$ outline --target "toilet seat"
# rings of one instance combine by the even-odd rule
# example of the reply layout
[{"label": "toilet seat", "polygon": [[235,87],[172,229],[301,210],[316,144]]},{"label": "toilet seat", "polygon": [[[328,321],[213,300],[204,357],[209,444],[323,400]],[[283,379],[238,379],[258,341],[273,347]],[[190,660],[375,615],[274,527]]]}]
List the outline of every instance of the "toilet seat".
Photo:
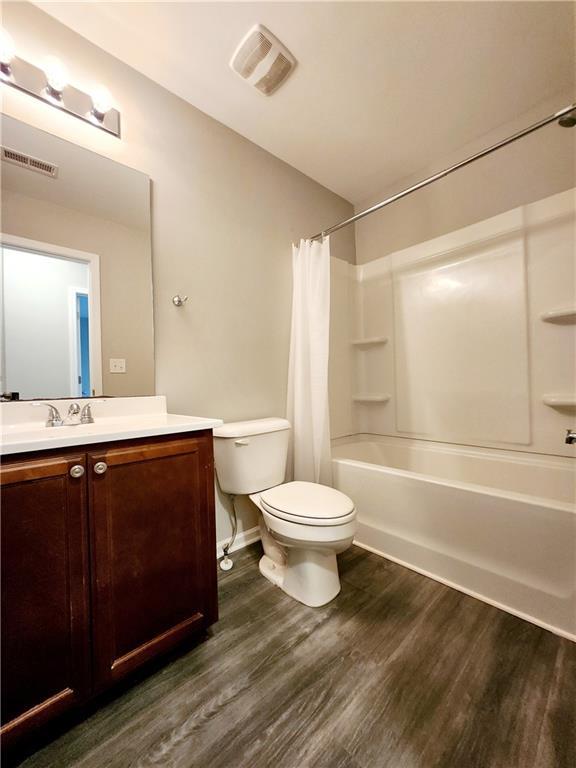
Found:
[{"label": "toilet seat", "polygon": [[293,481],[269,489],[260,493],[260,502],[264,510],[270,515],[296,524],[314,526],[326,526],[343,525],[354,520],[356,516],[356,511],[352,500],[341,492],[330,487],[314,483],[299,481]]}]

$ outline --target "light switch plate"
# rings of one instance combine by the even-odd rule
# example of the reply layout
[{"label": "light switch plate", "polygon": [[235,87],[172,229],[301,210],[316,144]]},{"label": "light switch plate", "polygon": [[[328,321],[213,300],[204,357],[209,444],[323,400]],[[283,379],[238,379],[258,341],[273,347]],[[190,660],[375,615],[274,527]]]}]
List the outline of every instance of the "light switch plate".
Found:
[{"label": "light switch plate", "polygon": [[109,358],[109,373],[126,373],[126,359],[117,359]]}]

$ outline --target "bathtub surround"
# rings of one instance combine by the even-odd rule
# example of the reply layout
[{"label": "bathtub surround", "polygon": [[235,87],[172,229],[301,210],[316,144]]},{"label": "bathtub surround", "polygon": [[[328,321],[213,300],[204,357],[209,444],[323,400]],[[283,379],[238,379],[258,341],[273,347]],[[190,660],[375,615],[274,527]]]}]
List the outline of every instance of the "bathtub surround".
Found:
[{"label": "bathtub surround", "polygon": [[287,417],[292,426],[291,443],[289,455],[288,476],[294,479],[331,485],[329,402],[328,388],[330,317],[330,238],[325,238],[321,241],[301,240],[298,246],[293,245],[293,280],[291,336],[288,381]]},{"label": "bathtub surround", "polygon": [[355,430],[355,406],[353,402],[355,379],[355,363],[356,349],[351,343],[356,328],[360,328],[360,302],[358,298],[359,286],[356,267],[341,260],[331,258],[331,294],[329,382],[330,429],[332,439],[352,435]]},{"label": "bathtub surround", "polygon": [[[367,433],[572,457],[575,449],[563,442],[566,429],[575,427],[576,409],[553,404],[576,393],[576,327],[569,309],[576,306],[574,254],[576,250],[576,189],[571,189],[359,266],[332,264],[332,315],[331,408],[334,420],[333,437]],[[561,321],[550,322],[549,313],[569,313]],[[372,396],[356,403],[354,397]]]},{"label": "bathtub surround", "polygon": [[[340,219],[353,213],[351,204],[103,51],[29,3],[3,3],[3,24],[13,36],[21,56],[35,62],[50,54],[56,55],[81,84],[93,82],[94,77],[111,85],[115,101],[122,106],[122,136],[121,141],[10,88],[3,93],[3,112],[148,174],[152,181],[152,232],[156,392],[167,395],[169,410],[180,413],[211,413],[230,420],[285,413],[290,323],[290,244],[306,233],[316,231],[327,221]],[[350,230],[332,239],[332,256],[354,262],[354,232]],[[227,511],[220,503],[217,510],[218,539],[225,539],[231,531]],[[183,308],[174,308],[172,297],[179,292],[190,296]],[[252,529],[257,519],[249,514],[240,521],[240,531]],[[151,105],[158,118],[151,120]]]},{"label": "bathtub surround", "polygon": [[576,220],[576,190],[570,189],[470,226],[358,266],[332,262],[331,403],[335,486],[356,500],[359,528],[356,543],[563,635],[576,639],[576,528],[574,446],[564,443],[566,429],[575,427],[576,407],[568,405],[576,390],[575,286]]}]

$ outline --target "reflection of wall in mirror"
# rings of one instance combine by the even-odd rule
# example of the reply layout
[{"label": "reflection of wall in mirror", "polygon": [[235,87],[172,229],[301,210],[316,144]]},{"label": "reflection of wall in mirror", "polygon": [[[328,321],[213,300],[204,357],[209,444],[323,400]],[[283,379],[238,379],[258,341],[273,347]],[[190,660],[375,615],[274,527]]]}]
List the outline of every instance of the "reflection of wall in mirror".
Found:
[{"label": "reflection of wall in mirror", "polygon": [[[149,231],[130,227],[76,210],[19,194],[9,190],[2,190],[2,228],[5,233],[79,250],[96,252],[100,257],[103,392],[108,395],[123,396],[148,395],[154,393],[154,363],[151,265]],[[109,374],[107,362],[109,358],[127,358],[127,373],[121,376]]]},{"label": "reflection of wall in mirror", "polygon": [[79,393],[71,390],[71,359],[73,343],[70,324],[70,290],[89,292],[89,268],[87,264],[9,248],[3,248],[4,314],[4,357],[5,373],[4,390],[17,391],[22,399],[44,397],[65,397]]}]

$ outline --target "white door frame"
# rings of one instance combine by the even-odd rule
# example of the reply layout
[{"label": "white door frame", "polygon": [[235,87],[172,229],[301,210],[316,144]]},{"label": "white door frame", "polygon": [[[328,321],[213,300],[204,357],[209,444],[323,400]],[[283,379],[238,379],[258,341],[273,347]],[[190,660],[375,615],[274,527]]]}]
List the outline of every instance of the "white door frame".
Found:
[{"label": "white door frame", "polygon": [[102,374],[101,325],[100,268],[100,258],[98,254],[78,250],[8,234],[0,233],[0,242],[2,246],[18,250],[24,250],[50,256],[88,264],[89,270],[89,349],[91,386],[94,396],[103,395]]}]

